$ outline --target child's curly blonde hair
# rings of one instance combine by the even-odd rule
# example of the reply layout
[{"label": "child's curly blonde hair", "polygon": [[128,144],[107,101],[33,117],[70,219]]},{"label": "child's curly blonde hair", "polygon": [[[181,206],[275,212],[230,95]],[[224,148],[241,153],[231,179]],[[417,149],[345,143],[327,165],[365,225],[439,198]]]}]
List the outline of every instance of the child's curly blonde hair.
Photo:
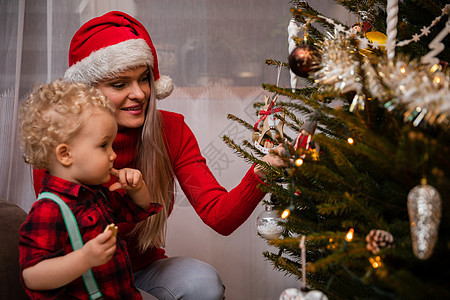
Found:
[{"label": "child's curly blonde hair", "polygon": [[37,86],[27,99],[21,106],[19,116],[20,128],[21,146],[24,153],[24,160],[36,168],[45,169],[49,167],[50,159],[50,155],[57,145],[67,142],[77,133],[83,122],[86,112],[90,112],[92,108],[100,109],[109,112],[113,115],[114,111],[114,106],[110,102],[100,91],[93,87],[80,83],[70,83],[59,79],[51,83]]}]

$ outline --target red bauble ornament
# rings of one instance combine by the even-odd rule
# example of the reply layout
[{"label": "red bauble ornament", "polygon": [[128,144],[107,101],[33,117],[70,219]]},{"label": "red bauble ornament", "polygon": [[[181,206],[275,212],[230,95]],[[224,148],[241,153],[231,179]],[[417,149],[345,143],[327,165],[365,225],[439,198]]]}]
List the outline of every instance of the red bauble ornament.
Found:
[{"label": "red bauble ornament", "polygon": [[303,44],[305,45],[300,45],[295,48],[291,53],[288,58],[289,66],[292,72],[298,76],[307,78],[311,72],[315,70],[318,66],[320,62],[320,55],[316,48],[312,45],[308,44]]}]

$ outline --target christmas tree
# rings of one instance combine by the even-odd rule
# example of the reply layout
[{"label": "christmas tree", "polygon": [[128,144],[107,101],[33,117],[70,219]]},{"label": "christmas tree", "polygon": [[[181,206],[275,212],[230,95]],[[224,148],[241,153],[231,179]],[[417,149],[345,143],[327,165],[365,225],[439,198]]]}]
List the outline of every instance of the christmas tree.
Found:
[{"label": "christmas tree", "polygon": [[[251,140],[239,145],[225,135],[223,140],[247,161],[263,165],[268,175],[262,189],[271,194],[270,207],[282,213],[284,218],[261,217],[272,232],[258,232],[279,250],[275,253],[269,252],[262,254],[280,271],[297,277],[304,283],[298,296],[285,294],[280,299],[300,299],[300,295],[313,299],[313,290],[318,290],[330,299],[450,299],[450,238],[450,159],[450,133],[449,126],[450,100],[448,63],[450,52],[444,45],[448,42],[450,5],[444,1],[420,0],[390,1],[372,0],[360,1],[336,0],[360,18],[359,23],[349,26],[324,16],[305,1],[292,1],[290,31],[293,51],[285,61],[266,59],[267,66],[291,70],[291,87],[283,87],[264,82],[263,88],[273,95],[256,104],[259,121],[253,125],[237,116],[228,117],[251,130]],[[288,166],[284,169],[275,168],[259,160],[275,145],[283,145],[282,157]],[[307,87],[296,88],[296,76],[307,78]],[[289,137],[283,131],[283,127],[292,129],[298,135]]]}]

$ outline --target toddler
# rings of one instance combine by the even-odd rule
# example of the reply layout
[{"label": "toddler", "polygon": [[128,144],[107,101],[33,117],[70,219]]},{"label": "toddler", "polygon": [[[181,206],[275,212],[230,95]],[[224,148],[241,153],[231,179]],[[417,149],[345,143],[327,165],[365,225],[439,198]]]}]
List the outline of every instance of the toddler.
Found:
[{"label": "toddler", "polygon": [[[110,230],[104,231],[105,227],[113,223],[126,222],[139,222],[161,210],[160,204],[150,203],[149,193],[140,171],[128,168],[119,170],[113,169],[113,163],[116,157],[112,147],[117,131],[113,105],[96,89],[80,83],[69,83],[59,80],[48,84],[44,84],[38,87],[21,107],[20,114],[20,134],[25,161],[40,169],[47,169],[43,179],[41,192],[50,192],[59,196],[68,206],[75,217],[84,245],[78,250],[73,250],[59,205],[50,199],[42,199],[34,203],[26,220],[20,228],[20,257],[21,279],[27,293],[33,299],[90,299],[82,278],[83,274],[91,270],[104,299],[142,299],[141,294],[135,286],[127,249],[124,241]],[[110,181],[110,174],[117,178],[117,182],[108,189],[101,185]],[[116,190],[120,188],[127,190],[123,197]]]}]

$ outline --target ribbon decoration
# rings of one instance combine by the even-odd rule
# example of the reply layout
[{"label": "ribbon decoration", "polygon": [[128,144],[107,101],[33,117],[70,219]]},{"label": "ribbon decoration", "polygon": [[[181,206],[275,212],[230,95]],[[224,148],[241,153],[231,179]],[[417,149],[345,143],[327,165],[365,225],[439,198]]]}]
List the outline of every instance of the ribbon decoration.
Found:
[{"label": "ribbon decoration", "polygon": [[267,117],[268,116],[274,113],[277,113],[282,111],[282,107],[278,107],[273,109],[271,108],[276,105],[276,97],[275,99],[271,101],[268,105],[267,110],[261,109],[258,114],[263,116],[255,123],[254,127],[254,131],[259,131],[258,128],[258,124],[262,121],[264,121]]}]

